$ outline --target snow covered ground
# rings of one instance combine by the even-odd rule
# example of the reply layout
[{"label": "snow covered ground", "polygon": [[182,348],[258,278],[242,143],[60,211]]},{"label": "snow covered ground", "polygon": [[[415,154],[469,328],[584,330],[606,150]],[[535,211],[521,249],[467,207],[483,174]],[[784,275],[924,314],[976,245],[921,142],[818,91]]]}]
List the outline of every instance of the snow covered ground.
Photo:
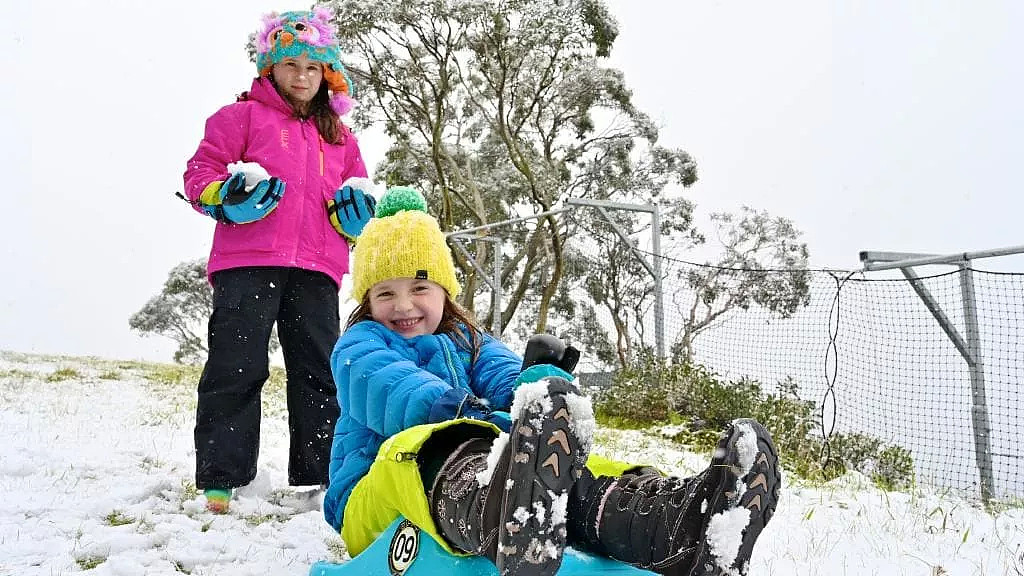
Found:
[{"label": "snow covered ground", "polygon": [[[315,560],[343,561],[348,557],[339,538],[323,520],[317,504],[286,487],[287,432],[282,395],[272,385],[265,395],[260,472],[253,484],[239,491],[228,516],[208,514],[192,483],[194,390],[192,374],[172,366],[80,358],[46,357],[0,352],[0,576],[60,575],[86,571],[98,575],[304,575]],[[758,543],[752,562],[752,575],[1024,575],[1024,509],[1014,508],[991,515],[962,500],[926,489],[912,494],[880,492],[860,476],[850,475],[822,487],[808,487],[792,481],[786,485],[775,516]],[[598,429],[595,450],[613,457],[656,465],[667,471],[688,476],[702,468],[708,456],[687,453],[653,433]]]}]

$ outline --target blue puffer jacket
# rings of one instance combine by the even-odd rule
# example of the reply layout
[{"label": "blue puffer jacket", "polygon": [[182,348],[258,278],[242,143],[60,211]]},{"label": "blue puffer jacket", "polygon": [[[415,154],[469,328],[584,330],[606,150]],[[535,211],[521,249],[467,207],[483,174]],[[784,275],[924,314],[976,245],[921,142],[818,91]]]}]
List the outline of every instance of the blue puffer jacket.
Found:
[{"label": "blue puffer jacket", "polygon": [[385,439],[409,427],[427,423],[431,406],[443,394],[455,386],[471,391],[477,398],[486,399],[493,410],[508,410],[511,404],[513,384],[520,371],[522,360],[501,342],[485,334],[477,361],[470,367],[471,354],[457,346],[449,335],[425,335],[406,339],[375,321],[362,321],[344,332],[333,350],[331,362],[341,413],[336,425],[329,468],[330,482],[324,501],[324,517],[335,529],[340,530],[345,507],[353,487],[368,471]]}]

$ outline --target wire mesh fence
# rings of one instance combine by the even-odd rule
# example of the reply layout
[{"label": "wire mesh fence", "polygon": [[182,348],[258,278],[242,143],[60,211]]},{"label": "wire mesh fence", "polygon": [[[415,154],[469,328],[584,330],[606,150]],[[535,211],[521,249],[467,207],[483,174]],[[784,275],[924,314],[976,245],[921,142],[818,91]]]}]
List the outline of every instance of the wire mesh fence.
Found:
[{"label": "wire mesh fence", "polygon": [[[630,333],[633,343],[677,357],[682,353],[726,379],[753,378],[769,391],[783,382],[796,382],[801,397],[819,405],[824,438],[835,432],[868,434],[911,451],[918,482],[977,496],[987,494],[999,498],[1024,498],[1024,450],[1020,446],[1024,401],[1020,395],[1024,366],[1024,274],[992,272],[966,268],[921,275],[917,291],[907,278],[829,270],[800,271],[798,279],[793,270],[715,269],[717,292],[713,295],[718,305],[729,289],[754,283],[782,290],[800,285],[800,304],[784,311],[768,296],[748,299],[722,312],[706,302],[707,296],[693,279],[708,278],[709,267],[664,256],[659,259],[663,307],[661,347],[653,302],[645,301]],[[970,323],[964,313],[964,275],[969,271],[976,315],[977,366],[974,371],[918,293],[927,290],[958,334],[967,335]],[[580,364],[587,384],[607,386],[614,376],[608,364],[599,367],[585,361]],[[571,238],[566,247],[595,258],[606,240]],[[604,311],[592,329],[612,331],[611,315]],[[636,255],[654,260],[654,254],[634,249]]]},{"label": "wire mesh fence", "polygon": [[[1024,366],[1021,344],[1024,334],[1024,275],[973,271],[986,403],[985,426],[977,427],[970,367],[906,279],[875,279],[838,272],[812,271],[808,304],[788,319],[755,307],[726,314],[694,340],[694,360],[728,377],[751,376],[767,386],[791,378],[797,382],[802,397],[820,402],[825,431],[869,434],[912,451],[918,481],[979,496],[981,478],[976,450],[976,434],[983,436],[991,459],[993,496],[1024,496],[1024,479],[1020,472],[1024,459],[1019,439],[1024,430],[1019,419],[1024,410],[1020,392]],[[921,281],[962,334],[965,326],[959,271],[924,277]],[[672,266],[693,266],[675,261]],[[665,323],[675,324],[670,313]]]}]

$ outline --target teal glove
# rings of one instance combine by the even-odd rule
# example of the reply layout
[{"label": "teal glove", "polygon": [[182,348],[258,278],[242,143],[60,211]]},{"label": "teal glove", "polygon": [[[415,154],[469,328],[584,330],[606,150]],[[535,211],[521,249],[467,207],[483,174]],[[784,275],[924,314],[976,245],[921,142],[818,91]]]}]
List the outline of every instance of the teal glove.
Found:
[{"label": "teal glove", "polygon": [[571,374],[556,366],[549,364],[536,364],[522,371],[513,384],[513,389],[517,388],[522,384],[533,383],[549,377],[555,377],[564,379],[569,382],[573,382],[574,378]]},{"label": "teal glove", "polygon": [[285,190],[285,183],[276,178],[262,180],[249,191],[246,191],[246,178],[244,172],[237,172],[229,177],[227,181],[211,183],[203,192],[198,201],[199,206],[210,216],[219,221],[237,224],[250,223],[264,218],[276,208]]},{"label": "teal glove", "polygon": [[335,193],[334,198],[328,200],[327,205],[328,219],[337,232],[354,244],[365,226],[375,214],[376,199],[370,194],[371,181],[365,178],[348,178]]},{"label": "teal glove", "polygon": [[275,177],[260,181],[250,192],[245,192],[244,187],[245,178],[243,173],[235,173],[224,186],[227,187],[234,180],[241,178],[242,183],[241,190],[233,193],[229,190],[227,194],[222,194],[222,203],[224,214],[229,221],[239,224],[254,222],[267,216],[276,208],[285,190],[285,183]]}]

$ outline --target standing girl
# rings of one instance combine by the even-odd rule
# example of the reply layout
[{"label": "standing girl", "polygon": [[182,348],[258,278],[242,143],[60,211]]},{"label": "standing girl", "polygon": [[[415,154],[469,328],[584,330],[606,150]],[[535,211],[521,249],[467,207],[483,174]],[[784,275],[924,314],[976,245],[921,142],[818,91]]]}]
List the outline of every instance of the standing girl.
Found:
[{"label": "standing girl", "polygon": [[756,539],[774,511],[780,479],[775,448],[767,431],[754,420],[736,420],[723,433],[709,468],[687,479],[666,477],[654,469],[627,465],[588,455],[595,424],[590,403],[571,382],[574,360],[529,366],[498,341],[484,334],[454,301],[460,289],[445,238],[416,190],[394,187],[380,200],[354,251],[353,298],[359,303],[330,358],[342,414],[336,425],[324,511],[327,521],[340,532],[352,557],[362,553],[398,516],[404,516],[453,554],[486,556],[502,575],[552,575],[559,569],[565,545],[669,575],[744,574]]},{"label": "standing girl", "polygon": [[209,356],[199,382],[195,432],[197,487],[204,491],[210,511],[225,513],[234,488],[246,485],[255,478],[259,446],[261,388],[269,375],[268,347],[272,328],[276,322],[286,368],[290,442],[288,481],[294,486],[323,485],[327,482],[331,436],[338,413],[335,388],[330,372],[329,353],[340,331],[338,287],[348,270],[349,241],[355,238],[372,211],[372,197],[364,194],[366,171],[355,136],[338,118],[353,108],[352,87],[341,61],[329,11],[320,10],[266,15],[256,38],[258,76],[248,91],[206,120],[205,135],[184,174],[185,192],[196,210],[217,219],[207,270],[214,292],[208,335]]}]

